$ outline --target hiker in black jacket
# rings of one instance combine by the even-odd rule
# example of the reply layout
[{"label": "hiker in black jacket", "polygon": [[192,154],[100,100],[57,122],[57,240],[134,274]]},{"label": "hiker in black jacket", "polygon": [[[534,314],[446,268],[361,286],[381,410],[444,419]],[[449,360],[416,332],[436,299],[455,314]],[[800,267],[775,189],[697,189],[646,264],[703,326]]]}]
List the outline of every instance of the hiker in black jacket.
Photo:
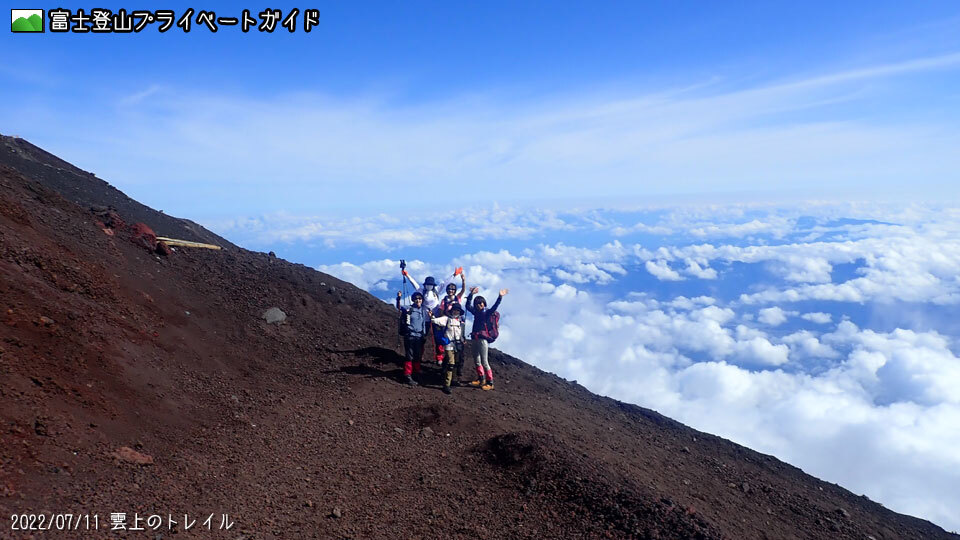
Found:
[{"label": "hiker in black jacket", "polygon": [[479,380],[469,383],[473,386],[478,386],[485,390],[494,390],[493,373],[488,360],[488,345],[498,337],[498,329],[499,315],[497,311],[503,297],[508,293],[508,289],[501,289],[498,298],[492,307],[486,309],[486,301],[483,296],[473,296],[479,291],[479,287],[472,287],[466,301],[466,308],[474,317],[471,335],[476,366]]}]

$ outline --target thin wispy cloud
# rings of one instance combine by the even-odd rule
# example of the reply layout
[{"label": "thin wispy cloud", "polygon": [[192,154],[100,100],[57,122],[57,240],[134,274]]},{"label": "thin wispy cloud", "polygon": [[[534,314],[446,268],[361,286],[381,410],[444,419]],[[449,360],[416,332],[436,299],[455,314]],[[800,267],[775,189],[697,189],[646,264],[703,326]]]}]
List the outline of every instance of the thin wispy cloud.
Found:
[{"label": "thin wispy cloud", "polygon": [[154,84],[143,90],[123,97],[118,100],[118,105],[122,107],[125,106],[131,106],[136,105],[151,97],[160,93],[163,89],[160,85]]},{"label": "thin wispy cloud", "polygon": [[[680,92],[665,91],[615,96],[585,93],[517,101],[493,90],[488,97],[449,98],[410,105],[384,97],[337,98],[309,92],[261,97],[204,93],[195,89],[153,86],[123,97],[111,116],[79,111],[77,122],[86,133],[59,151],[123,186],[186,186],[218,195],[222,208],[238,212],[371,207],[392,210],[413,208],[424,199],[448,196],[462,203],[580,197],[639,198],[655,194],[741,190],[801,190],[808,196],[871,185],[871,193],[897,192],[907,176],[916,195],[928,195],[958,178],[960,129],[950,120],[911,121],[896,113],[904,104],[877,91],[891,81],[921,73],[956,72],[960,55],[955,53],[724,91],[709,86]],[[206,203],[193,210],[164,190],[147,197],[168,210],[213,218]],[[861,107],[874,98],[890,102],[865,114]],[[92,150],[106,144],[113,149],[107,156]],[[356,186],[363,188],[363,197],[354,196]],[[96,164],[84,156],[98,155]],[[829,117],[816,112],[829,108]]]}]

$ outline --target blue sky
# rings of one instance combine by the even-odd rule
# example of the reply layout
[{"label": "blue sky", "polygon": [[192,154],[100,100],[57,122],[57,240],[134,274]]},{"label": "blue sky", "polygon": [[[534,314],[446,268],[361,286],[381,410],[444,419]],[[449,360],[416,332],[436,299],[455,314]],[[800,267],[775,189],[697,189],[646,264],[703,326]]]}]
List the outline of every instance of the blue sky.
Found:
[{"label": "blue sky", "polygon": [[[960,300],[960,151],[960,4],[948,1],[908,5],[901,2],[646,2],[346,3],[274,5],[279,10],[321,8],[321,24],[311,32],[241,33],[238,28],[156,31],[154,26],[137,35],[0,34],[0,133],[21,136],[106,180],[150,206],[200,222],[244,247],[267,251],[344,278],[387,300],[398,287],[397,261],[406,258],[417,276],[444,275],[459,265],[486,293],[508,286],[497,347],[604,394],[652,408],[691,425],[764,451],[884,504],[958,530],[960,329],[953,315]],[[221,16],[240,16],[241,6],[174,4],[66,4],[64,8],[212,10]]]},{"label": "blue sky", "polygon": [[[928,2],[907,8],[900,3],[756,3],[733,7],[714,3],[483,3],[479,5],[385,3],[276,6],[281,9],[320,7],[322,24],[311,32],[242,33],[236,28],[157,31],[153,26],[135,35],[32,35],[0,33],[5,60],[0,69],[0,97],[12,105],[0,111],[2,133],[22,135],[113,182],[153,206],[202,220],[275,212],[342,212],[347,215],[415,206],[424,192],[462,186],[473,201],[564,206],[570,202],[715,197],[762,199],[853,196],[931,198],[956,189],[960,159],[953,150],[960,145],[960,9],[952,2]],[[188,6],[237,17],[241,8],[212,3],[152,5],[182,13]],[[364,197],[355,196],[355,185],[366,186]]]}]

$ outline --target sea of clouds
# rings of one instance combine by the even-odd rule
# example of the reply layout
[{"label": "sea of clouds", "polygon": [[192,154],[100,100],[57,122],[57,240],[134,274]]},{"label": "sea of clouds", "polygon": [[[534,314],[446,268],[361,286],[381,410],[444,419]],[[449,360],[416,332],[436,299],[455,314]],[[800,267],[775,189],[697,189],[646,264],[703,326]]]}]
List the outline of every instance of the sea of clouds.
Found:
[{"label": "sea of clouds", "polygon": [[224,232],[253,245],[286,245],[288,259],[313,259],[319,270],[336,275],[389,301],[400,287],[398,261],[405,258],[414,277],[448,276],[456,266],[464,266],[469,284],[491,299],[501,287],[511,289],[501,307],[501,336],[495,346],[545,370],[576,381],[595,392],[648,407],[687,424],[772,455],[898,511],[929,519],[949,530],[960,530],[960,320],[960,210],[950,206],[806,203],[794,205],[743,205],[564,211],[494,207],[424,216],[376,216],[369,219],[331,220],[303,217],[271,216],[233,223]]}]

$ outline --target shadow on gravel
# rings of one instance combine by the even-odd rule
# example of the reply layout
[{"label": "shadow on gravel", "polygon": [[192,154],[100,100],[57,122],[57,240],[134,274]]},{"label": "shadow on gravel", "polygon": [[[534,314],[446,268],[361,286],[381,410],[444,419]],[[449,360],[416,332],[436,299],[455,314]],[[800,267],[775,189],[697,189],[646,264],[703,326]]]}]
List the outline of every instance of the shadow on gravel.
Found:
[{"label": "shadow on gravel", "polygon": [[399,381],[403,374],[402,368],[392,369],[387,370],[364,364],[341,367],[339,371],[348,375],[361,376],[368,378],[381,378]]},{"label": "shadow on gravel", "polygon": [[[355,376],[360,376],[368,378],[379,378],[397,381],[403,380],[403,369],[399,366],[394,369],[382,369],[375,366],[364,364],[355,365],[342,367],[338,371],[345,374]],[[415,375],[421,387],[441,389],[443,382],[443,375],[441,369],[434,367],[428,367],[425,363],[421,374]]]},{"label": "shadow on gravel", "polygon": [[[403,376],[403,365],[405,360],[402,355],[393,350],[380,347],[367,347],[353,350],[337,350],[329,349],[328,352],[353,356],[361,360],[360,364],[343,367],[337,370],[348,375],[361,376],[368,378],[381,378],[400,381]],[[433,362],[425,359],[422,363],[422,373],[416,377],[421,385],[430,388],[434,387],[438,389],[443,386],[443,376],[442,369]]]},{"label": "shadow on gravel", "polygon": [[340,350],[328,349],[328,352],[340,354],[348,354],[358,358],[371,360],[373,364],[377,365],[384,364],[390,364],[402,366],[404,359],[402,355],[394,350],[381,347],[366,347],[362,348],[349,350]]}]

